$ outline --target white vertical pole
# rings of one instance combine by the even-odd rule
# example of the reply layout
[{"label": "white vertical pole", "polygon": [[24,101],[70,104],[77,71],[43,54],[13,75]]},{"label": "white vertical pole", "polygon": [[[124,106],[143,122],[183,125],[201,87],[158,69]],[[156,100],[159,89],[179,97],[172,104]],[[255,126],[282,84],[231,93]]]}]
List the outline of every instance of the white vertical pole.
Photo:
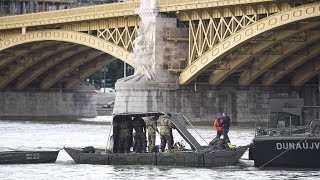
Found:
[{"label": "white vertical pole", "polygon": [[124,77],[126,77],[126,63],[124,61]]},{"label": "white vertical pole", "polygon": [[103,70],[104,74],[104,80],[103,84],[104,92],[105,94],[106,86],[106,70],[104,66]]}]

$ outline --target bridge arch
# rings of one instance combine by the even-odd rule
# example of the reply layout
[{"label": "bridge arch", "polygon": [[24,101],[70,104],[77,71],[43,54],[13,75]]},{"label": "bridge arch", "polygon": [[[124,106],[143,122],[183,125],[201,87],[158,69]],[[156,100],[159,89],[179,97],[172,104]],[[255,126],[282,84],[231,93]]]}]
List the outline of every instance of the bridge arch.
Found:
[{"label": "bridge arch", "polygon": [[[79,53],[78,59],[82,61],[72,64],[73,66],[60,67],[59,71],[53,76],[52,76],[46,81],[41,84],[41,89],[48,89],[62,77],[70,68],[75,68],[85,62],[89,62],[85,64],[90,64],[90,60],[96,61],[95,57],[104,54],[113,59],[119,59],[134,67],[134,65],[128,58],[129,52],[122,48],[104,40],[90,35],[78,32],[63,30],[45,30],[43,31],[33,31],[23,35],[19,35],[10,37],[1,41],[0,42],[0,51],[12,48],[12,47],[29,43],[36,42],[54,41],[57,46],[53,49],[49,46],[51,43],[41,43],[34,45],[28,49],[43,49],[47,48],[48,51],[42,52],[41,56],[37,56],[37,59],[27,58],[22,66],[16,63],[15,68],[11,68],[9,75],[1,76],[0,84],[0,88],[3,88],[15,79],[17,80],[16,89],[23,89],[40,75],[50,68],[72,56]],[[9,56],[1,61],[0,66],[4,67],[16,58]],[[32,72],[28,73],[28,76],[19,76],[29,68],[33,67],[37,62],[41,62],[42,66],[37,65]],[[77,82],[87,77],[78,76],[82,78],[76,78],[73,83],[68,83],[68,89],[73,88]],[[90,50],[90,47],[93,55],[86,60],[86,56],[84,52]],[[68,52],[64,54],[61,54],[62,51],[68,51],[70,50],[74,50],[74,52]],[[107,63],[96,65],[102,65],[93,69],[97,70]],[[48,57],[53,58],[52,61],[44,61]],[[18,53],[20,58],[23,53]],[[91,70],[89,76],[93,73],[91,68]],[[61,42],[61,45],[56,44]]]},{"label": "bridge arch", "polygon": [[128,57],[130,52],[118,46],[104,40],[100,38],[94,36],[79,32],[66,30],[42,30],[40,31],[30,31],[23,35],[12,36],[8,38],[4,39],[0,41],[0,51],[22,44],[39,41],[60,41],[73,43],[82,45],[90,47],[101,51],[111,55],[112,56],[125,62],[135,68],[135,65],[130,61]]},{"label": "bridge arch", "polygon": [[72,75],[72,76],[65,84],[65,88],[69,90],[74,88],[78,83],[84,80],[91,75],[100,69],[100,67],[102,67],[108,64],[114,60],[117,59],[112,56],[104,54],[106,57],[102,58],[98,58],[94,60],[89,63],[82,65],[85,67],[83,68],[78,68],[81,69],[81,73],[80,71],[76,74]]},{"label": "bridge arch", "polygon": [[320,16],[320,3],[317,2],[293,8],[287,11],[278,13],[268,17],[250,25],[247,27],[232,35],[209,50],[204,54],[199,57],[184,70],[180,75],[179,80],[181,85],[186,85],[193,81],[196,77],[207,69],[212,65],[219,62],[225,56],[240,46],[258,36],[271,31],[280,27],[286,26],[286,25],[303,20]]}]

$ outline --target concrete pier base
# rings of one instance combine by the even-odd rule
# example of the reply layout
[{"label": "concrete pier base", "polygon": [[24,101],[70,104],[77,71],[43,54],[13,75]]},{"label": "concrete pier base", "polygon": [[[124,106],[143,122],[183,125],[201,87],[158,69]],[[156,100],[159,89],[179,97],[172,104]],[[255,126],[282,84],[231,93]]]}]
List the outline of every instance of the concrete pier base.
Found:
[{"label": "concrete pier base", "polygon": [[200,124],[211,125],[217,112],[228,112],[234,124],[253,124],[257,122],[264,124],[268,123],[270,108],[270,99],[287,99],[304,98],[304,105],[318,105],[319,94],[316,87],[285,87],[281,86],[277,87],[251,86],[246,87],[240,86],[221,86],[217,87],[213,86],[201,85],[180,86],[174,83],[158,83],[147,82],[143,83],[135,82],[116,82],[116,88],[117,92],[114,113],[123,112],[143,112],[152,111],[175,112],[182,113],[189,117],[192,122],[196,124]]},{"label": "concrete pier base", "polygon": [[50,92],[0,92],[0,119],[3,120],[9,119],[10,120],[18,119],[19,120],[49,120],[54,119],[63,120],[70,119],[87,118],[96,117],[97,113],[96,108],[96,100],[94,92],[83,91],[85,92],[72,92],[68,93]]}]

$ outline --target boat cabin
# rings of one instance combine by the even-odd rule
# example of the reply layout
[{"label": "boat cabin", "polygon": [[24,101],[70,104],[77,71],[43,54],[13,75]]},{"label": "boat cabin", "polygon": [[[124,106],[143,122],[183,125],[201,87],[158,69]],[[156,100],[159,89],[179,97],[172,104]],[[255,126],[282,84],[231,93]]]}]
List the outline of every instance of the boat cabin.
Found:
[{"label": "boat cabin", "polygon": [[[143,136],[146,140],[146,124],[144,119],[142,118],[151,118],[157,116],[159,117],[165,114],[161,112],[148,112],[146,113],[124,113],[114,114],[112,123],[113,127],[112,144],[111,148],[113,153],[129,153],[131,148],[135,146],[133,141],[134,137],[134,133],[138,133],[142,132]],[[146,151],[146,148],[147,147],[142,145],[144,149],[142,149],[142,153]],[[144,142],[146,146],[146,143],[147,142]]]}]

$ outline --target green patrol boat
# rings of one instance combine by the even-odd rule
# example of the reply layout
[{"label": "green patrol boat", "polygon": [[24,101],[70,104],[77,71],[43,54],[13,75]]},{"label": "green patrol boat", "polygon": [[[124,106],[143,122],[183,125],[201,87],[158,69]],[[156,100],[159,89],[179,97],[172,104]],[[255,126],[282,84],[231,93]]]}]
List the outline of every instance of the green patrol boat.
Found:
[{"label": "green patrol boat", "polygon": [[[107,150],[96,149],[91,146],[84,148],[78,148],[64,147],[64,149],[76,163],[81,164],[119,165],[148,165],[171,166],[203,167],[209,167],[232,166],[237,164],[244,153],[249,147],[249,145],[231,148],[227,148],[222,146],[201,146],[187,129],[182,114],[172,114],[171,120],[175,127],[175,128],[186,142],[190,145],[191,149],[187,150],[174,151],[158,153],[136,153],[132,152],[128,153],[115,153],[114,147],[117,147],[119,139],[115,136],[114,137],[111,143],[111,149]],[[147,113],[125,113],[115,114],[113,118],[113,135],[117,134],[118,128],[116,121],[123,118],[148,117],[165,115],[160,112],[149,112]]]}]

